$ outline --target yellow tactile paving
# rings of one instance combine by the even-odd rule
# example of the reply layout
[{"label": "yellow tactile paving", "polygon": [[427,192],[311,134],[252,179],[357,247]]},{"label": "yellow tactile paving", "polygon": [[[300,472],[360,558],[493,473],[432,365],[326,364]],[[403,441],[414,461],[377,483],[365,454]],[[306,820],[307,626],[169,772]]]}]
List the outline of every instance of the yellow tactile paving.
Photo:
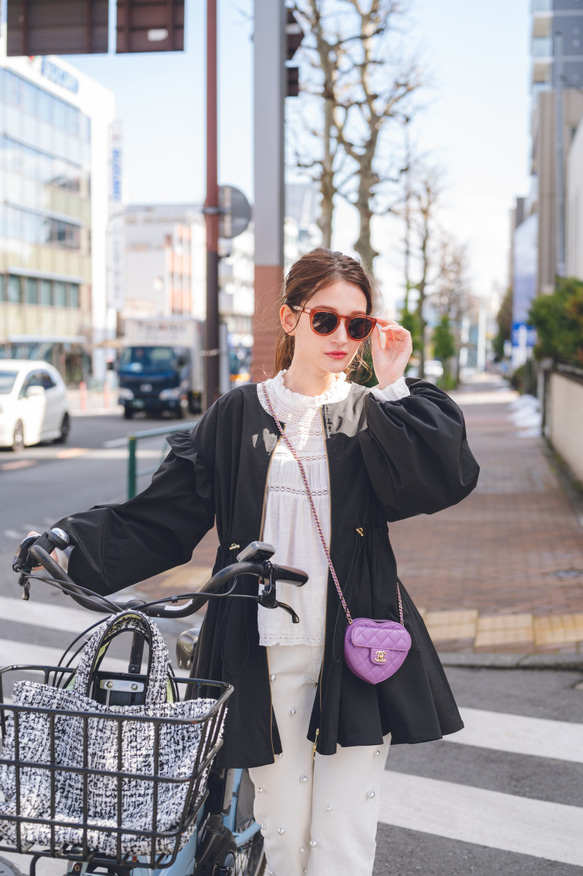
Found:
[{"label": "yellow tactile paving", "polygon": [[583,614],[564,614],[560,615],[548,615],[534,618],[534,631],[535,645],[538,647],[556,644],[558,645],[583,641]]},{"label": "yellow tactile paving", "polygon": [[448,611],[428,611],[425,615],[424,619],[432,639],[438,641],[461,639],[473,639],[476,634],[476,626],[478,619],[478,610],[450,610]]},{"label": "yellow tactile paving", "polygon": [[519,614],[497,615],[480,615],[478,620],[476,638],[474,643],[476,648],[483,647],[528,643],[532,643],[534,639],[533,616],[529,612]]}]

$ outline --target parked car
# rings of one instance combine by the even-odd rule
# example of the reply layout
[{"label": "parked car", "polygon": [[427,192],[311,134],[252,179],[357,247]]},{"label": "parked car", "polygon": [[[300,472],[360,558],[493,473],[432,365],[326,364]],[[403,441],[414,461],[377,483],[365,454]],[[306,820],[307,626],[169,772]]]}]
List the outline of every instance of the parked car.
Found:
[{"label": "parked car", "polygon": [[15,451],[42,441],[66,442],[70,429],[70,417],[65,384],[59,372],[52,366],[43,361],[36,361],[9,359],[0,359],[0,447],[10,448]]}]

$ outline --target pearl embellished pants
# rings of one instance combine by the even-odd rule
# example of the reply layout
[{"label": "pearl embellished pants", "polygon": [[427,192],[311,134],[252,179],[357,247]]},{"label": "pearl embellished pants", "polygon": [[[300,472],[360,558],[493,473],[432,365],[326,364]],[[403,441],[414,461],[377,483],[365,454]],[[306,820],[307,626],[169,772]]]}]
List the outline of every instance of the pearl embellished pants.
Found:
[{"label": "pearl embellished pants", "polygon": [[272,699],[283,750],[274,763],[249,770],[255,789],[255,818],[262,825],[269,875],[274,876],[371,876],[375,857],[380,785],[390,744],[390,735],[380,746],[339,747],[333,756],[313,755],[313,745],[306,736],[322,660],[322,648],[303,645],[267,647],[271,681]]}]

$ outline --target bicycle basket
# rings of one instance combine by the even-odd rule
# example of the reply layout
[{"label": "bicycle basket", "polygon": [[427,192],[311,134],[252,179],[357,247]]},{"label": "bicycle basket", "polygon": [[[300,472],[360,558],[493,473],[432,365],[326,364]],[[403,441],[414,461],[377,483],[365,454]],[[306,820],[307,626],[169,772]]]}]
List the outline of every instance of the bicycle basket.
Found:
[{"label": "bicycle basket", "polygon": [[11,667],[0,671],[0,679],[15,671],[25,678],[14,685],[12,701],[0,703],[3,738],[0,765],[0,850],[79,860],[88,859],[138,865],[156,867],[169,867],[196,827],[196,816],[205,798],[209,768],[221,744],[228,697],[233,689],[225,683],[175,678],[178,689],[186,689],[191,698],[175,703],[146,701],[143,706],[115,707],[100,704],[79,691],[84,675],[77,668],[74,689],[55,687],[46,681],[60,669],[42,668],[45,684],[30,680],[39,667]]}]

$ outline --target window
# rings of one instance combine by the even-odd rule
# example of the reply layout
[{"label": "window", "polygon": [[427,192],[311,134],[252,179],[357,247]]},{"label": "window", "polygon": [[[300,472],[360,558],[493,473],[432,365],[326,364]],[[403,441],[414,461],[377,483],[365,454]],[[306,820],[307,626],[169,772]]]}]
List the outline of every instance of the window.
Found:
[{"label": "window", "polygon": [[54,284],[54,302],[55,306],[60,307],[65,307],[67,303],[66,298],[66,283],[57,280]]},{"label": "window", "polygon": [[69,294],[68,293],[69,306],[73,308],[78,308],[80,305],[79,284],[72,283],[68,284],[68,288]]},{"label": "window", "polygon": [[47,390],[55,387],[56,383],[53,378],[49,373],[45,371],[39,372],[40,376],[40,381],[41,381],[40,385],[42,385],[45,390]]},{"label": "window", "polygon": [[52,284],[50,280],[42,280],[40,283],[40,304],[44,306],[52,306]]},{"label": "window", "polygon": [[8,292],[7,301],[10,303],[21,304],[21,279],[19,276],[9,275],[8,282]]},{"label": "window", "polygon": [[36,278],[25,278],[25,303],[34,305],[38,304],[38,284]]}]

